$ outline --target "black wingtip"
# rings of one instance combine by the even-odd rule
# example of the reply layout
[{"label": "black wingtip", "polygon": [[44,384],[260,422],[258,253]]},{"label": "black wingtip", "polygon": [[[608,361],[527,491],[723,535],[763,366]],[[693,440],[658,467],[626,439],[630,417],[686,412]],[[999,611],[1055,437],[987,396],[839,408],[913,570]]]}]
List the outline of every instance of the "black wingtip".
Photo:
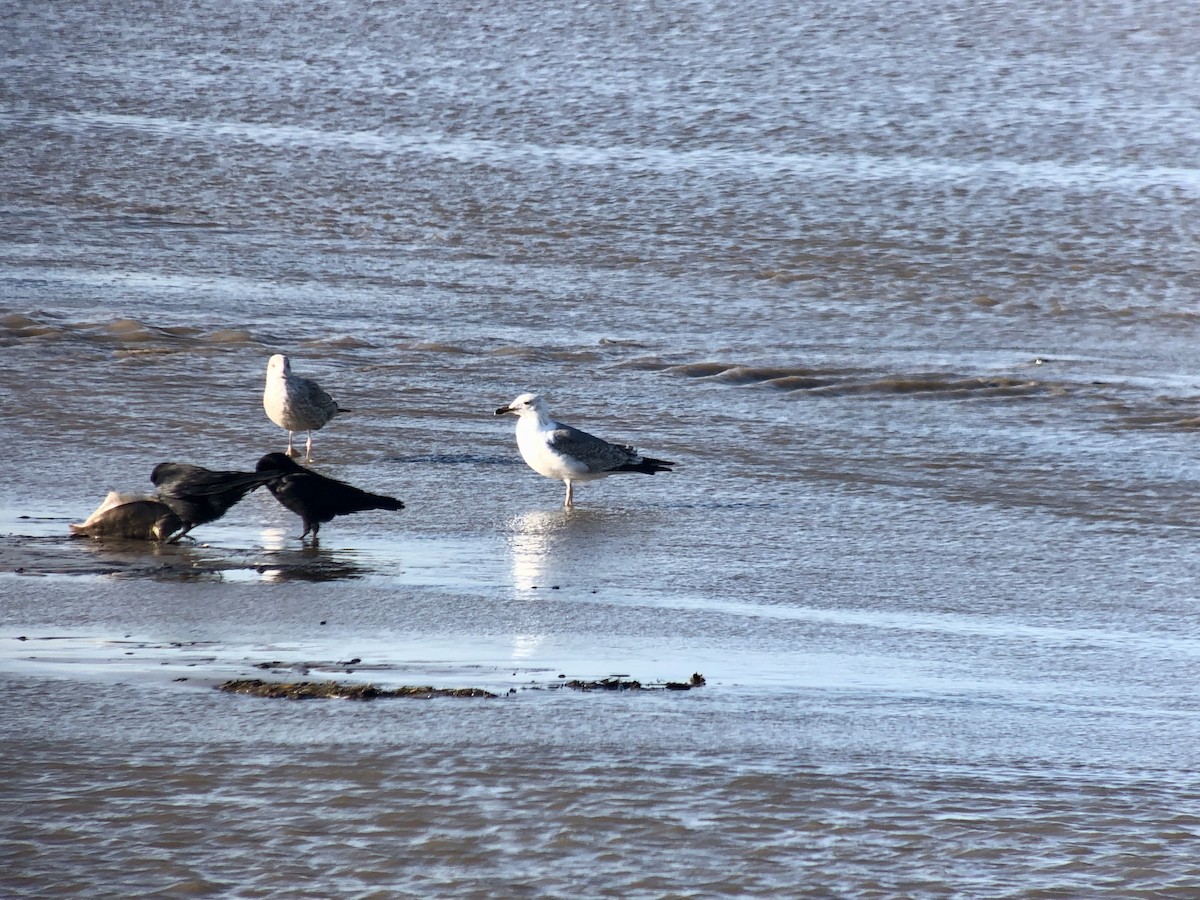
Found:
[{"label": "black wingtip", "polygon": [[654,474],[660,472],[673,472],[672,467],[677,464],[675,462],[644,457],[639,462],[620,467],[619,471],[625,471],[646,474]]}]

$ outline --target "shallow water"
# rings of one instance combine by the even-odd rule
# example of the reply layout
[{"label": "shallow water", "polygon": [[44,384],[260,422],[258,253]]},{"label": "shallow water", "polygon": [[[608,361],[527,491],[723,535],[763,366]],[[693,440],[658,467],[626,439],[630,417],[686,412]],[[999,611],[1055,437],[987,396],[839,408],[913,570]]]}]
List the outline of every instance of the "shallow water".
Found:
[{"label": "shallow water", "polygon": [[[200,5],[174,11],[99,2],[11,9],[0,81],[0,633],[0,793],[11,811],[0,837],[0,885],[14,895],[459,896],[1185,897],[1200,889],[1200,722],[1192,464],[1200,406],[1195,364],[1200,20],[1175,4],[1034,5],[717,3],[467,7],[414,3]],[[314,436],[314,467],[365,488],[402,497],[406,510],[347,516],[323,527],[320,547],[301,545],[297,519],[260,491],[182,546],[99,545],[65,536],[112,489],[144,491],[159,460],[243,469],[287,441],[260,409],[266,357],[280,351],[351,410]],[[523,390],[543,390],[563,420],[678,463],[675,473],[581,485],[575,510],[517,457],[512,420],[491,413]],[[497,698],[289,703],[220,693],[216,683],[246,677],[487,687]],[[571,692],[566,679],[685,680],[696,671],[708,684],[688,692]]]}]

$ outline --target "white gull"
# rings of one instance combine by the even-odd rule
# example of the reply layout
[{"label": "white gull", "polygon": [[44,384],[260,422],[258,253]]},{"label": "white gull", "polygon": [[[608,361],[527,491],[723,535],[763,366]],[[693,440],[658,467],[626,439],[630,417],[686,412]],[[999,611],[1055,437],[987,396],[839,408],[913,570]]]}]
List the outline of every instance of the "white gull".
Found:
[{"label": "white gull", "polygon": [[518,447],[524,460],[533,470],[546,477],[564,481],[566,485],[565,507],[573,506],[573,484],[601,479],[615,473],[632,472],[648,474],[671,471],[672,462],[642,456],[632,446],[610,443],[590,434],[552,419],[543,398],[533,393],[524,393],[513,400],[509,405],[495,410],[496,415],[511,413],[518,416],[516,431]]}]

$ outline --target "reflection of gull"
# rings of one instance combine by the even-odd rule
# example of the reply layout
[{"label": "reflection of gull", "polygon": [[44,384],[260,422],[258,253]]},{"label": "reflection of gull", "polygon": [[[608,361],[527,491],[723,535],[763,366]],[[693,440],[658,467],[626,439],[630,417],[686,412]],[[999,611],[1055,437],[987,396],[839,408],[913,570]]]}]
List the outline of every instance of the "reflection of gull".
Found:
[{"label": "reflection of gull", "polygon": [[510,539],[514,587],[520,590],[527,590],[541,585],[551,560],[551,553],[554,535],[563,528],[566,521],[566,514],[558,509],[552,512],[533,511],[517,517],[510,522],[512,533]]},{"label": "reflection of gull", "polygon": [[307,431],[306,460],[311,460],[312,431],[320,429],[337,414],[351,411],[339,407],[332,397],[313,380],[294,375],[287,356],[276,354],[271,357],[268,363],[263,400],[264,411],[273,423],[289,431],[288,457],[297,455],[293,447],[293,436],[296,431]]},{"label": "reflection of gull", "polygon": [[562,481],[566,484],[565,507],[573,506],[573,483],[600,479],[615,473],[632,472],[647,474],[671,471],[672,462],[642,456],[632,446],[610,443],[578,429],[557,422],[551,418],[544,400],[536,394],[526,393],[517,397],[507,406],[495,410],[496,415],[512,413],[519,417],[516,432],[518,446],[523,458],[530,467],[543,476]]},{"label": "reflection of gull", "polygon": [[[565,525],[568,513],[557,509],[551,512],[534,510],[511,520],[509,526],[514,590],[523,592],[545,584],[545,578],[552,561],[553,549]],[[524,622],[524,630],[512,636],[512,657],[514,661],[526,662],[535,656],[538,649],[545,639],[545,635],[536,630],[538,622]]]}]

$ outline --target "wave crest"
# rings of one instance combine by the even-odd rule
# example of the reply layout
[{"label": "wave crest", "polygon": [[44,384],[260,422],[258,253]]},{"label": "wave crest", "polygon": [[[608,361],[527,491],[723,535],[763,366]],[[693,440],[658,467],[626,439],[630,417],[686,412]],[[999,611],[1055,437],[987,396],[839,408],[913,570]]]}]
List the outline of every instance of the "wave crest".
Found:
[{"label": "wave crest", "polygon": [[713,362],[699,362],[666,367],[670,373],[692,378],[721,381],[740,386],[759,386],[788,393],[803,392],[816,395],[906,395],[953,399],[960,398],[1024,396],[1049,390],[1044,383],[1029,378],[1002,375],[982,376],[938,372],[882,373],[830,368],[826,369],[798,366],[777,366],[765,367]]}]

